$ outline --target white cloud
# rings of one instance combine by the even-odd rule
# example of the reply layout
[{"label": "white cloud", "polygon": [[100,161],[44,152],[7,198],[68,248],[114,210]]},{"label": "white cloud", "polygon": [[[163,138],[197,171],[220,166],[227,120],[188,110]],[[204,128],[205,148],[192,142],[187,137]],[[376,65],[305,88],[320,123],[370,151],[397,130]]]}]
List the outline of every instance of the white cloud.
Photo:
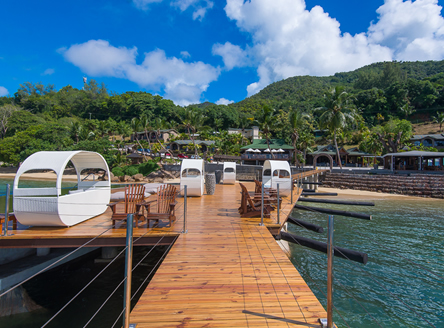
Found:
[{"label": "white cloud", "polygon": [[[197,19],[202,20],[206,14],[207,10],[213,8],[214,4],[211,0],[174,0],[170,2],[170,6],[175,7],[183,12],[190,8],[194,9],[192,14],[193,20]],[[133,2],[136,7],[137,8],[145,11],[149,9],[149,5],[153,3],[158,3],[164,0],[133,0]]]},{"label": "white cloud", "polygon": [[158,3],[163,1],[161,0],[133,0],[134,5],[139,9],[144,10],[148,10],[150,4],[154,3]]},{"label": "white cloud", "polygon": [[215,102],[217,103],[215,104],[220,105],[226,105],[230,104],[235,102],[233,100],[229,100],[225,98],[221,98]]},{"label": "white cloud", "polygon": [[43,75],[51,75],[55,73],[55,70],[51,68],[49,68],[45,70],[42,74]]},{"label": "white cloud", "polygon": [[218,43],[213,45],[212,51],[213,55],[218,55],[222,57],[225,67],[228,71],[236,67],[241,67],[246,65],[247,59],[247,53],[243,50],[238,45],[234,45],[227,41],[224,45]]},{"label": "white cloud", "polygon": [[421,60],[442,59],[444,55],[444,19],[441,15],[441,8],[436,0],[417,0],[413,2],[409,1],[404,2],[401,0],[386,0],[384,4],[378,8],[379,19],[377,23],[370,26],[368,34],[370,42],[377,43],[391,48],[394,52],[395,59],[404,60]]},{"label": "white cloud", "polygon": [[146,59],[140,64],[136,64],[137,48],[115,47],[103,40],[91,40],[82,44],[73,45],[67,49],[61,51],[66,60],[78,67],[85,73],[91,76],[108,76],[128,79],[142,87],[159,88],[164,89],[166,97],[173,100],[176,104],[183,105],[200,102],[201,94],[206,91],[210,83],[218,78],[220,70],[210,65],[200,62],[187,63],[175,57],[167,58],[164,51],[159,49],[144,54]]},{"label": "white cloud", "polygon": [[[440,13],[441,7],[437,5],[437,0],[415,0],[417,1],[388,0],[378,9],[379,19],[375,24],[369,26],[368,32],[352,35],[341,32],[339,22],[325,13],[321,7],[317,6],[308,11],[304,0],[257,0],[253,1],[235,0],[228,0],[225,10],[228,17],[236,22],[237,26],[243,31],[251,34],[252,42],[244,51],[238,46],[227,43],[223,46],[217,44],[213,46],[213,54],[221,55],[227,68],[241,65],[241,58],[249,58],[257,67],[258,81],[247,86],[248,96],[256,93],[270,83],[296,75],[312,75],[323,76],[342,71],[349,71],[374,62],[397,59],[406,60],[442,59],[444,55],[444,28],[443,19]],[[243,53],[242,57],[237,57],[236,53]]]},{"label": "white cloud", "polygon": [[181,51],[180,53],[182,57],[183,58],[187,58],[191,57],[190,53],[187,51]]},{"label": "white cloud", "polygon": [[0,96],[5,96],[9,94],[8,90],[6,88],[2,86],[0,86]]}]

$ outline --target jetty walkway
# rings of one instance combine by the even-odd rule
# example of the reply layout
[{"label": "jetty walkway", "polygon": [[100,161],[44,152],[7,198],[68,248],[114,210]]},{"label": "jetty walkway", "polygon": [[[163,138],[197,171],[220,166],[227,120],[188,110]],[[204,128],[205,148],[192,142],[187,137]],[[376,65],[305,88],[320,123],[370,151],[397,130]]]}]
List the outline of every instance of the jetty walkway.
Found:
[{"label": "jetty walkway", "polygon": [[[183,233],[183,206],[179,209],[178,220],[170,227],[141,227],[134,229],[135,245],[170,245],[175,240],[173,245],[131,313],[130,320],[137,328],[174,327],[320,327],[319,318],[326,318],[326,312],[270,232],[280,228],[293,207],[288,196],[281,205],[279,225],[277,218],[277,211],[273,211],[271,217],[264,219],[264,225],[260,225],[261,218],[241,218],[238,212],[241,196],[240,184],[230,185],[217,185],[215,194],[201,197],[188,198],[187,223],[187,233]],[[69,228],[18,227],[11,236],[0,238],[0,247],[72,247],[82,245],[86,240],[95,239],[86,246],[117,246],[125,244],[125,227],[112,228],[110,209],[104,214]],[[293,198],[295,203],[303,189],[295,189]],[[323,171],[304,172],[302,177],[308,177]],[[246,183],[247,190],[254,191],[254,183]]]}]

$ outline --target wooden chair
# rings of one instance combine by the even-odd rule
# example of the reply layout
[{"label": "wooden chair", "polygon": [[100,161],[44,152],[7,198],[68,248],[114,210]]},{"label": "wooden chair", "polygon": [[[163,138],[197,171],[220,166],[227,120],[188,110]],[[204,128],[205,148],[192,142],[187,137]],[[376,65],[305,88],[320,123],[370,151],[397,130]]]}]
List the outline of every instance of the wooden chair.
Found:
[{"label": "wooden chair", "polygon": [[[240,184],[242,190],[241,205],[238,210],[242,218],[249,217],[261,216],[261,201],[256,202],[251,198],[250,194],[246,188],[242,183],[238,183]],[[269,204],[264,204],[264,217],[270,217],[270,212],[274,209],[269,203],[266,198],[263,202],[267,202]]]},{"label": "wooden chair", "polygon": [[[145,191],[145,187],[140,184],[131,184],[125,186],[125,194],[124,203],[118,202],[108,204],[112,211],[112,217],[111,217],[114,227],[117,220],[126,220],[128,214],[134,214],[134,219],[135,227],[138,227],[139,221],[143,222],[145,218],[141,210],[144,203]],[[122,211],[119,210],[124,206],[124,210]],[[123,205],[118,207],[119,205]]]},{"label": "wooden chair", "polygon": [[[8,214],[8,222],[12,221],[13,223],[13,230],[17,230],[17,220],[13,212],[9,213]],[[3,229],[3,227],[5,220],[5,214],[3,213],[4,214],[0,214],[0,229]]]},{"label": "wooden chair", "polygon": [[[169,220],[169,227],[171,227],[172,222],[176,220],[175,211],[175,207],[177,203],[176,199],[177,189],[174,185],[165,185],[158,187],[156,200],[148,201],[143,205],[146,209],[146,217],[149,223],[150,220],[156,220],[158,223],[160,219],[165,219]],[[157,203],[157,207],[152,206],[155,203]]]},{"label": "wooden chair", "polygon": [[[272,205],[277,205],[277,190],[273,188],[264,188],[264,197],[267,198]],[[255,185],[254,199],[255,201],[259,200],[260,201],[262,197],[262,182],[254,179]],[[282,204],[282,197],[280,197],[280,204]]]}]

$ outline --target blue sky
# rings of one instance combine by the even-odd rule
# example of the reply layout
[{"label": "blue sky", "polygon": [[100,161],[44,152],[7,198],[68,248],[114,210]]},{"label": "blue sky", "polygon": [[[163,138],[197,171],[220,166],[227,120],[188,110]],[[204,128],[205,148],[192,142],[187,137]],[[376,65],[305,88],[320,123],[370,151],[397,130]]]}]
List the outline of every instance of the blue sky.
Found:
[{"label": "blue sky", "polygon": [[1,7],[4,14],[0,23],[2,34],[0,49],[0,95],[13,95],[24,81],[54,84],[58,90],[68,84],[81,89],[83,76],[105,83],[108,89],[119,93],[127,91],[145,91],[163,96],[181,105],[206,101],[221,103],[237,102],[256,93],[269,84],[296,75],[330,75],[336,72],[349,71],[374,62],[390,60],[444,60],[444,21],[441,10],[444,0],[374,0],[368,1],[346,0],[253,0],[249,1],[237,0],[159,0],[29,1],[4,1]]}]

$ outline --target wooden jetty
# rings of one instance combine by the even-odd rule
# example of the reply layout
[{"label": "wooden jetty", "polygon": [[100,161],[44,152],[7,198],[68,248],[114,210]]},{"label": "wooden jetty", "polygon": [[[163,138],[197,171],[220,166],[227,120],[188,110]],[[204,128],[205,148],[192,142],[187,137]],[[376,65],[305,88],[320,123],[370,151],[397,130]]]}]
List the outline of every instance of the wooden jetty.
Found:
[{"label": "wooden jetty", "polygon": [[[130,321],[139,328],[172,327],[321,327],[318,320],[326,317],[326,312],[289,259],[277,243],[270,232],[280,230],[293,207],[288,196],[281,205],[279,224],[276,210],[260,226],[261,218],[241,218],[237,210],[240,204],[240,185],[217,185],[215,194],[188,199],[187,233],[183,233],[183,206],[178,205],[177,220],[171,227],[144,226],[134,229],[135,245],[169,245],[176,240],[146,289],[131,312]],[[0,238],[0,247],[70,247],[79,246],[94,238],[87,246],[117,246],[125,244],[125,227],[111,228],[111,210],[104,214],[69,228],[17,227],[12,236]],[[294,203],[303,189],[294,189]],[[248,190],[254,190],[254,183],[246,183]],[[304,172],[304,176],[308,176],[310,172]]]}]

